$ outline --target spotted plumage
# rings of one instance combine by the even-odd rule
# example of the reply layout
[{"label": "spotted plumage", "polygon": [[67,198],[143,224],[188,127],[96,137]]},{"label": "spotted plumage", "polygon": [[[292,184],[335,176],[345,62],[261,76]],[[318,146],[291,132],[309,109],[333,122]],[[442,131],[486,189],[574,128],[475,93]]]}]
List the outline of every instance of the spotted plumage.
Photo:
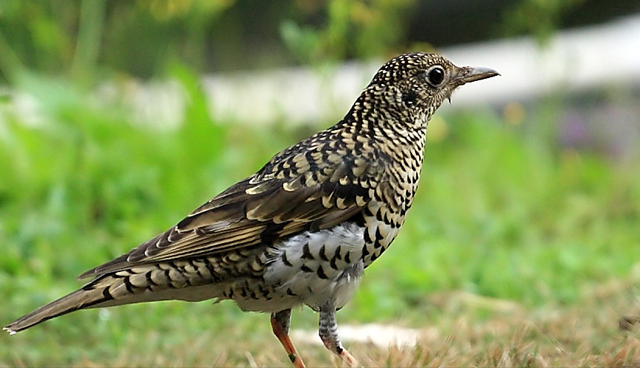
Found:
[{"label": "spotted plumage", "polygon": [[143,243],[126,254],[82,274],[94,279],[80,289],[34,311],[7,325],[4,329],[14,333],[44,321],[76,310],[152,301],[175,299],[190,301],[232,299],[244,310],[270,312],[273,330],[296,367],[303,367],[302,362],[288,336],[291,308],[305,304],[320,313],[319,334],[326,347],[352,365],[357,362],[341,345],[338,336],[335,312],[351,298],[365,269],[387,249],[398,233],[413,202],[421,172],[428,120],[445,99],[449,99],[453,91],[463,84],[497,75],[495,71],[483,68],[457,67],[441,56],[423,53],[411,53],[398,56],[383,65],[343,119],[335,125],[312,136],[277,154],[256,173],[237,183],[201,206],[169,230]]}]

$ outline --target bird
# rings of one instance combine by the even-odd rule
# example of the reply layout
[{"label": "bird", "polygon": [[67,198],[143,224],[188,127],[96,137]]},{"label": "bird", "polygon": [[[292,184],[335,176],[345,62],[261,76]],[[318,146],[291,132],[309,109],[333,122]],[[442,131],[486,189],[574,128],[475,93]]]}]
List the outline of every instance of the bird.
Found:
[{"label": "bird", "polygon": [[201,301],[206,300],[233,300],[242,310],[269,313],[272,331],[283,346],[294,367],[305,366],[289,335],[292,308],[306,305],[319,314],[318,334],[327,349],[336,354],[349,366],[358,366],[358,361],[341,345],[335,313],[351,299],[366,268],[382,255],[396,237],[414,200],[422,169],[428,122],[436,110],[462,85],[499,75],[494,69],[480,67],[458,67],[440,54],[413,52],[397,56],[382,65],[342,119],[338,123],[307,138],[276,154],[258,171],[233,185],[202,205],[166,231],[140,244],[125,254],[83,273],[78,278],[93,278],[79,289],[27,314],[4,327],[11,335],[45,321],[77,310],[165,300]]}]

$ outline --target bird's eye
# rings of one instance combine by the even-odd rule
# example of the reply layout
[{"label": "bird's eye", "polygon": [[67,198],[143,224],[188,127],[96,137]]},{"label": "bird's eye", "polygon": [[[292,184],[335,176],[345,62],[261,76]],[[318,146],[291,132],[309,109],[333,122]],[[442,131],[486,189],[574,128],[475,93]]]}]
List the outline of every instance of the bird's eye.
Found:
[{"label": "bird's eye", "polygon": [[436,66],[427,71],[427,79],[428,83],[435,87],[436,86],[440,85],[443,81],[444,79],[445,73],[443,68],[439,66]]}]

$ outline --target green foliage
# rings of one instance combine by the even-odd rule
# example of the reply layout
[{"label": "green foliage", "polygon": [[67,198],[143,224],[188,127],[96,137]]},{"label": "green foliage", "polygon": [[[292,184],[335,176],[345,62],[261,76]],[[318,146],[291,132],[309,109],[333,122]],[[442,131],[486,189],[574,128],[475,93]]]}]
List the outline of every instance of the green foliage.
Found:
[{"label": "green foliage", "polygon": [[177,54],[192,65],[202,66],[206,61],[207,39],[207,28],[234,2],[229,0],[205,0],[183,1],[149,0],[110,2],[102,0],[59,1],[5,0],[0,5],[0,78],[11,83],[15,82],[13,73],[25,68],[44,73],[65,75],[82,84],[88,84],[100,80],[103,75],[113,71],[117,71],[147,78],[161,73]]},{"label": "green foliage", "polygon": [[[266,2],[223,0],[158,0],[112,1],[98,0],[66,1],[3,0],[0,4],[0,81],[13,83],[15,73],[25,68],[48,74],[66,75],[80,85],[90,85],[109,75],[132,75],[144,79],[164,74],[174,60],[190,65],[198,72],[253,68],[296,61],[314,65],[354,58],[387,57],[405,50],[409,16],[418,3],[414,0],[382,0]],[[567,12],[581,5],[584,0],[519,0],[508,6],[496,35],[535,34],[541,42],[548,40]]]},{"label": "green foliage", "polygon": [[585,0],[522,0],[509,7],[504,13],[500,33],[506,36],[511,36],[523,34],[533,34],[541,45],[546,44],[559,26],[560,21],[563,15],[582,4]]},{"label": "green foliage", "polygon": [[320,12],[326,12],[325,22],[316,28],[309,25],[299,25],[291,19],[281,23],[281,34],[290,51],[306,64],[315,64],[328,61],[336,61],[351,57],[365,58],[387,54],[391,50],[395,49],[403,34],[402,20],[408,9],[414,4],[414,0],[374,1],[350,1],[332,0],[325,3],[318,3],[317,7],[324,6],[323,10],[312,7],[305,12],[313,14]]},{"label": "green foliage", "polygon": [[165,68],[176,58],[199,71],[210,69],[213,60],[217,62],[218,70],[236,65],[257,66],[242,60],[281,59],[286,45],[294,56],[305,62],[339,61],[348,57],[369,57],[391,52],[403,37],[403,17],[415,2],[411,0],[378,1],[348,1],[273,3],[248,3],[229,0],[202,0],[186,1],[164,0],[145,0],[118,2],[95,0],[50,3],[34,1],[6,0],[0,6],[0,79],[12,83],[16,70],[25,68],[51,74],[65,74],[81,84],[92,84],[106,74],[117,72],[148,78],[165,72]]}]

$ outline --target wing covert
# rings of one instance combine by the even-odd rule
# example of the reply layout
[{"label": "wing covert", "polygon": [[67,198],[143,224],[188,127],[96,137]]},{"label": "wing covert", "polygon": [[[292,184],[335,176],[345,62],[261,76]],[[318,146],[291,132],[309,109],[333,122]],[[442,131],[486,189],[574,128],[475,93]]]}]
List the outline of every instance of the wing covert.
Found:
[{"label": "wing covert", "polygon": [[299,159],[291,164],[290,177],[275,178],[267,168],[273,167],[272,161],[259,172],[237,183],[198,208],[172,228],[141,244],[126,254],[84,273],[80,277],[95,276],[128,268],[140,264],[155,263],[187,258],[203,257],[260,244],[308,230],[317,230],[331,227],[356,215],[369,200],[369,193],[373,183],[365,182],[367,174],[378,167],[374,160],[368,161],[358,158],[357,164],[347,157],[336,163],[326,162],[322,165]]}]

